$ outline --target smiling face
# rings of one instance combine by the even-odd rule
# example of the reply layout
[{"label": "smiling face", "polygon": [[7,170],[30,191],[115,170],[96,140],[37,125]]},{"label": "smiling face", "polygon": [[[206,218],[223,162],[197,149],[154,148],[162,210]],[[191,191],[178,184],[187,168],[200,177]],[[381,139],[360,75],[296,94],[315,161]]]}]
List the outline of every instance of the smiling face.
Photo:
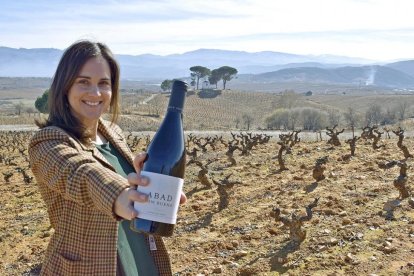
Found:
[{"label": "smiling face", "polygon": [[111,86],[111,72],[107,61],[101,57],[96,57],[88,60],[83,66],[70,89],[68,93],[68,100],[71,112],[83,125],[85,127],[92,130],[97,128],[98,121],[102,114],[108,110],[111,102],[112,91]]}]

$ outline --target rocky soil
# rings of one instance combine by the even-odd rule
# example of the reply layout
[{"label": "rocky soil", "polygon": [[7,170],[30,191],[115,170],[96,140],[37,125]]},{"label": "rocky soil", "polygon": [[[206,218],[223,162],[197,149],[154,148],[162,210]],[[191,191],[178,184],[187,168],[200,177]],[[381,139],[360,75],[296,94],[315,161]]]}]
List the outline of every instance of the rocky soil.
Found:
[{"label": "rocky soil", "polygon": [[[288,170],[280,171],[276,156],[279,148],[274,137],[269,143],[255,147],[249,156],[240,156],[238,151],[234,152],[237,165],[229,166],[223,145],[198,155],[201,163],[209,162],[207,178],[211,186],[201,184],[198,177],[200,168],[193,163],[187,167],[185,185],[188,202],[180,208],[178,221],[174,236],[165,240],[170,253],[175,275],[405,275],[414,275],[414,207],[413,164],[412,159],[408,159],[408,186],[411,196],[402,200],[392,182],[399,176],[400,169],[396,166],[382,170],[379,165],[391,160],[403,160],[403,153],[396,147],[397,140],[394,136],[390,139],[381,140],[381,148],[374,150],[369,142],[358,141],[355,156],[345,162],[341,157],[349,153],[349,145],[344,143],[336,148],[324,142],[300,142],[293,147],[291,154],[285,155],[285,160]],[[1,176],[0,195],[0,275],[38,275],[46,246],[53,232],[49,225],[46,211],[34,180],[24,182],[23,173],[15,168],[24,168],[28,165],[24,154],[20,156],[16,151],[2,147],[0,154],[18,156],[7,166],[2,158],[0,165]],[[302,218],[306,213],[305,207],[313,202],[315,198],[320,198],[311,219],[303,222],[302,229],[306,231],[306,237],[301,243],[290,240],[288,228],[271,216],[272,209],[280,208],[282,218],[291,219],[293,214]],[[327,156],[324,174],[326,178],[318,182],[313,179],[312,172],[316,159]],[[410,152],[414,154],[414,139],[406,138],[404,142]],[[5,174],[15,172],[6,181]]]}]

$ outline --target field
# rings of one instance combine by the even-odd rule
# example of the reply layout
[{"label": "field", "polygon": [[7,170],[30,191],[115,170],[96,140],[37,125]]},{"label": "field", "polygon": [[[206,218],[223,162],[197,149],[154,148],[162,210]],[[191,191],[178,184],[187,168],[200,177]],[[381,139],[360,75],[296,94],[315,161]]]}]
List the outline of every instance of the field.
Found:
[{"label": "field", "polygon": [[[323,141],[300,142],[293,147],[291,153],[284,156],[286,166],[289,170],[280,171],[276,157],[279,147],[274,138],[253,148],[248,156],[241,156],[239,150],[233,155],[237,163],[231,167],[225,155],[226,147],[220,143],[215,143],[215,151],[209,145],[206,152],[198,155],[197,160],[208,169],[207,179],[211,185],[201,183],[198,176],[201,170],[194,162],[187,167],[185,190],[189,200],[181,209],[174,237],[166,239],[176,275],[218,274],[228,275],[411,275],[414,271],[414,210],[408,199],[398,200],[399,193],[392,184],[399,175],[399,168],[381,169],[378,165],[389,160],[401,160],[403,155],[396,145],[397,140],[394,134],[390,139],[380,140],[384,147],[373,151],[370,141],[357,143],[356,155],[347,161],[337,161],[349,152],[349,146],[342,142],[341,146],[334,147]],[[37,275],[44,252],[53,229],[50,228],[45,207],[36,187],[36,183],[28,169],[26,145],[31,133],[2,132],[1,139],[3,145],[0,150],[2,179],[0,198],[0,217],[2,224],[0,230],[0,275]],[[293,211],[299,216],[304,216],[306,206],[313,202],[315,198],[320,198],[317,206],[313,208],[313,217],[302,225],[307,237],[301,243],[290,241],[288,229],[269,215],[274,207],[280,208],[282,216],[289,219]],[[324,156],[328,157],[324,174],[326,179],[316,182],[312,177],[312,171],[316,160]],[[145,139],[139,140],[130,135],[129,143],[136,152],[146,147]],[[404,144],[412,151],[414,144],[413,138],[404,138]],[[412,188],[412,181],[408,172],[408,186]],[[412,158],[406,162],[412,167]],[[190,142],[189,149],[196,146]]]},{"label": "field", "polygon": [[[280,105],[281,95],[276,93],[227,90],[211,97],[201,97],[194,93],[187,96],[184,117],[190,161],[192,149],[198,148],[197,160],[187,166],[184,188],[189,200],[180,210],[174,237],[165,239],[176,275],[414,275],[414,209],[412,176],[413,158],[404,159],[403,153],[397,146],[398,137],[391,132],[389,139],[384,133],[380,140],[378,149],[373,149],[372,140],[357,140],[355,156],[349,158],[350,149],[345,140],[351,136],[349,130],[339,136],[341,146],[327,144],[327,136],[323,134],[323,141],[316,141],[316,133],[300,132],[301,141],[294,145],[291,152],[282,154],[287,170],[281,170],[277,157],[280,147],[278,133],[265,132],[264,118],[270,114]],[[32,132],[26,130],[34,127],[32,120],[40,114],[24,112],[17,116],[14,105],[22,101],[28,106],[43,93],[47,80],[34,80],[36,88],[29,85],[4,82],[0,97],[0,275],[35,275],[39,273],[46,246],[53,232],[49,223],[45,206],[37,189],[35,180],[28,166],[27,144]],[[145,150],[147,140],[160,123],[168,101],[168,95],[144,89],[135,90],[129,87],[122,94],[122,115],[119,123],[129,137],[128,142],[135,152]],[[379,94],[373,90],[361,95],[348,90],[344,95],[339,88],[334,94],[323,94],[324,89],[309,97],[301,95],[295,103],[295,107],[312,107],[324,111],[345,112],[349,106],[355,107],[361,117],[372,103],[379,103],[383,108],[395,106],[402,101],[409,103],[408,115],[413,116],[414,97],[410,95],[397,95],[386,92]],[[233,140],[231,134],[244,135],[247,130],[242,118],[245,113],[251,116],[253,135],[272,134],[269,141],[254,146],[247,155],[242,155],[240,150],[235,150],[233,166],[228,158],[228,143]],[[406,179],[410,197],[401,199],[393,183],[400,177],[400,168],[395,165],[383,170],[384,164],[401,159],[408,165]],[[394,130],[400,125],[407,131],[403,143],[412,155],[414,151],[414,120],[410,118],[389,127]],[[296,217],[302,218],[302,240],[291,239],[288,225]],[[196,136],[205,142],[208,137],[212,138],[223,134],[223,143],[216,141],[203,151],[191,137]],[[314,164],[325,157],[327,163],[323,165],[325,179],[316,181],[313,177]],[[305,208],[319,198],[311,217],[307,217]],[[279,208],[282,219],[275,220],[275,208]],[[16,129],[27,129],[21,132],[10,131]],[[360,136],[361,131],[359,126],[356,134]]]}]

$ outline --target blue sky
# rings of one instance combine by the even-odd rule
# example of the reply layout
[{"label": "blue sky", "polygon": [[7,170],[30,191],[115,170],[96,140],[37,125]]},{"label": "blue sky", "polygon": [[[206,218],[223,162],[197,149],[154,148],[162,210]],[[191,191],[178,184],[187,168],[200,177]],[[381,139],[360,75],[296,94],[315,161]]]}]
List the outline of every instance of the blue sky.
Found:
[{"label": "blue sky", "polygon": [[241,0],[211,0],[207,1],[191,0],[132,1],[128,0],[73,0],[69,1],[53,0],[0,0],[0,46],[19,48],[54,48],[63,49],[78,39],[87,38],[103,41],[117,54],[131,54],[135,55],[147,53],[164,55],[185,52],[202,48],[235,50],[251,52],[270,51],[316,55],[329,54],[359,57],[381,61],[414,58],[414,1],[408,0]]}]

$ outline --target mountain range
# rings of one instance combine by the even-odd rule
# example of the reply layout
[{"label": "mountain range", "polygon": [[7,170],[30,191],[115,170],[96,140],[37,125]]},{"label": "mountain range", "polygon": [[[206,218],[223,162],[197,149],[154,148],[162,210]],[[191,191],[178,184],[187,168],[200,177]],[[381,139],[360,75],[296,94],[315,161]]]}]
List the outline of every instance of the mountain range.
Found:
[{"label": "mountain range", "polygon": [[[303,55],[266,51],[253,53],[238,51],[201,49],[181,54],[175,54],[163,56],[150,54],[136,55],[115,55],[121,66],[121,75],[123,79],[138,80],[158,80],[188,77],[190,66],[199,65],[214,69],[225,65],[235,67],[239,72],[238,81],[268,82],[289,82],[332,83],[381,86],[395,88],[414,88],[414,60],[408,60],[385,64],[380,64],[371,60],[341,56],[327,55],[314,56],[310,55]],[[63,51],[58,49],[48,48],[33,49],[0,47],[0,76],[7,77],[52,77]]]}]

